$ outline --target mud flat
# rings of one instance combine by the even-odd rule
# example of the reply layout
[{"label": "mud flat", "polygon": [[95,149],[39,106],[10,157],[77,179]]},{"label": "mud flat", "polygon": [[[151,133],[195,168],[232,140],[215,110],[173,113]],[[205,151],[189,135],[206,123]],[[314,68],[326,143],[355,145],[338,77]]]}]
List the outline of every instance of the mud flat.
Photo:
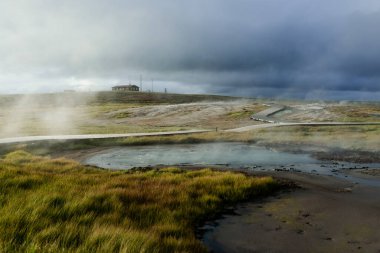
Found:
[{"label": "mud flat", "polygon": [[205,226],[206,231],[202,240],[212,252],[357,252],[380,252],[380,197],[380,188],[352,183],[328,176],[319,176],[307,174],[275,172],[277,173],[269,173],[276,177],[289,179],[297,183],[300,188],[290,192],[284,192],[278,195],[259,202],[245,204],[238,207],[233,215],[228,215]]},{"label": "mud flat", "polygon": [[349,175],[353,176],[357,178],[362,178],[367,179],[380,181],[380,168],[375,169],[365,168],[366,169],[361,169],[347,170],[345,173]]},{"label": "mud flat", "polygon": [[330,150],[323,152],[315,152],[312,156],[320,160],[331,161],[331,160],[340,161],[344,161],[358,163],[380,163],[380,152],[376,151],[371,151],[373,152],[368,151],[352,150],[334,149],[336,150]]}]

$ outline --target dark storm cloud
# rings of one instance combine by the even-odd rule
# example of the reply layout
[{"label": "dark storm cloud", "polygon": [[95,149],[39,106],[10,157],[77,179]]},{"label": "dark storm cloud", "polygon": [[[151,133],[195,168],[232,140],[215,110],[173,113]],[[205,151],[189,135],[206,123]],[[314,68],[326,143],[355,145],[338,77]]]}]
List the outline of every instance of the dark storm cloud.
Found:
[{"label": "dark storm cloud", "polygon": [[31,88],[35,87],[54,90],[66,86],[102,87],[110,82],[124,82],[142,73],[163,83],[168,82],[177,84],[173,89],[183,90],[185,86],[190,90],[248,95],[314,97],[321,94],[335,98],[339,97],[360,98],[379,99],[380,89],[380,35],[377,31],[380,20],[380,2],[373,0],[358,1],[354,0],[319,1],[309,0],[240,0],[148,1],[94,0],[74,1],[10,0],[0,2],[0,55],[0,83],[3,91],[11,90],[15,84]]}]

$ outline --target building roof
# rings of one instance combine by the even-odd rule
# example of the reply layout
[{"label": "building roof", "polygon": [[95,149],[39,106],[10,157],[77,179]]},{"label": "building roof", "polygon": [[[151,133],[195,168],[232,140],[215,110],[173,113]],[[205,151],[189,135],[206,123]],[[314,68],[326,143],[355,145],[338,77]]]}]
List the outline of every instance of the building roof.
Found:
[{"label": "building roof", "polygon": [[132,85],[130,84],[128,85],[119,85],[112,87],[115,88],[128,88],[132,87],[137,88],[135,87],[140,88],[136,85]]}]

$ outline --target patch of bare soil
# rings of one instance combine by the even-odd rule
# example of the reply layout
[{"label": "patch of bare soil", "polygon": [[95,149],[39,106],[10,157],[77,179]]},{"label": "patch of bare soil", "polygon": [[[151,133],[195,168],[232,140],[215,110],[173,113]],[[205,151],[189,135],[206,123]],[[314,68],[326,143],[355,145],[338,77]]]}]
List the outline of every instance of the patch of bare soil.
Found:
[{"label": "patch of bare soil", "polygon": [[238,126],[253,124],[248,115],[240,120],[229,116],[232,112],[246,112],[251,110],[254,111],[259,105],[246,100],[237,100],[239,101],[219,102],[204,102],[169,105],[159,105],[138,107],[125,109],[112,112],[107,115],[110,118],[116,115],[125,114],[125,118],[114,119],[114,121],[119,124],[141,125],[183,127],[218,127],[222,129]]},{"label": "patch of bare soil", "polygon": [[314,103],[310,104],[306,104],[292,105],[288,113],[283,115],[280,119],[286,121],[309,122],[332,121],[337,118],[338,115],[328,110],[329,105],[322,104],[318,103]]},{"label": "patch of bare soil", "polygon": [[374,168],[356,169],[347,170],[344,172],[355,177],[367,179],[376,180],[380,180],[380,167],[378,168]]},{"label": "patch of bare soil", "polygon": [[235,211],[237,215],[226,215],[224,219],[219,220],[213,230],[205,234],[204,241],[210,250],[217,252],[343,252],[380,252],[380,229],[380,196],[378,188],[367,187],[356,185],[350,185],[334,178],[308,175],[288,174],[278,176],[284,176],[298,183],[303,189],[292,192],[286,192],[274,197],[258,202],[242,205]]},{"label": "patch of bare soil", "polygon": [[367,175],[378,177],[380,177],[380,169],[363,169],[365,170],[361,170],[360,173]]},{"label": "patch of bare soil", "polygon": [[110,147],[96,147],[94,148],[83,149],[77,150],[72,150],[56,152],[50,154],[50,157],[55,158],[59,158],[63,157],[66,159],[74,160],[81,163],[87,159],[87,158],[102,152]]},{"label": "patch of bare soil", "polygon": [[256,145],[263,146],[285,152],[298,153],[310,153],[312,157],[322,161],[336,161],[358,163],[380,163],[380,152],[376,150],[377,151],[357,150],[353,150],[337,148],[332,148],[325,145],[309,144],[294,142],[289,142],[277,143],[267,142],[264,140],[257,139],[255,142]]},{"label": "patch of bare soil", "polygon": [[336,161],[341,161],[357,163],[380,163],[380,152],[361,151],[359,150],[342,150],[338,149],[340,150],[330,150],[326,152],[315,152],[314,151],[313,156],[320,160],[331,161],[331,160]]}]

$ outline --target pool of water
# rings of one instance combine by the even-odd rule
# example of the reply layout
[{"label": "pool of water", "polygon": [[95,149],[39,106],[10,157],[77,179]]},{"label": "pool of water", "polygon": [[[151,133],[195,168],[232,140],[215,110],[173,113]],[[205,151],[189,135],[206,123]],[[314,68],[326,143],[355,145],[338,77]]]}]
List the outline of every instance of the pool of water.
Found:
[{"label": "pool of water", "polygon": [[141,167],[165,165],[169,166],[174,165],[198,165],[202,166],[213,165],[220,165],[234,169],[243,169],[255,171],[264,171],[277,170],[325,175],[337,177],[357,183],[380,186],[379,180],[365,179],[352,176],[346,173],[341,169],[370,167],[371,168],[380,168],[380,164],[369,164],[339,163],[327,162],[318,160],[312,157],[308,154],[297,154],[284,152],[257,146],[245,143],[205,143],[201,144],[161,145],[135,146],[111,148],[87,158],[83,163],[109,169],[130,169],[136,167]]},{"label": "pool of water", "polygon": [[278,151],[243,143],[208,143],[204,144],[163,145],[145,146],[138,146],[113,148],[89,158],[85,161],[88,164],[96,165],[100,167],[114,169],[129,169],[133,167],[141,167],[159,165],[176,165],[183,164],[206,165],[254,166],[279,166],[283,165],[319,163],[319,161],[311,157],[307,154],[295,154]]}]

